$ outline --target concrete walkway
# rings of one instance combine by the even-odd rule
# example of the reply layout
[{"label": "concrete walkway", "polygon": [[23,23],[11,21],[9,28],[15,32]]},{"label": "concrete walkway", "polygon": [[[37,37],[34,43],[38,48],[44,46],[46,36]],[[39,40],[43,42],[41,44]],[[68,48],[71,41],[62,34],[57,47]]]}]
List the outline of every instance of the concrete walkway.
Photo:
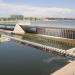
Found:
[{"label": "concrete walkway", "polygon": [[14,32],[9,30],[0,29],[0,32],[9,33]]},{"label": "concrete walkway", "polygon": [[5,35],[1,35],[0,40],[0,42],[4,42],[12,40],[8,37],[3,36]]},{"label": "concrete walkway", "polygon": [[72,61],[72,62],[60,69],[52,74],[50,75],[75,75],[75,61]]}]

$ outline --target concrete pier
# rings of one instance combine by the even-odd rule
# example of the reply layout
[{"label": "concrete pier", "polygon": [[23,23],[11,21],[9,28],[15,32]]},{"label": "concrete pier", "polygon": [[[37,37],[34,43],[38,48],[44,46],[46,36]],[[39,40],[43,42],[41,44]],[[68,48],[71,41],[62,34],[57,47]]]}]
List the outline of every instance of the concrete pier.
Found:
[{"label": "concrete pier", "polygon": [[3,35],[1,35],[0,40],[0,42],[4,42],[12,40],[8,37],[7,38]]},{"label": "concrete pier", "polygon": [[50,75],[75,75],[75,61],[72,61],[72,62],[60,69],[52,74]]}]

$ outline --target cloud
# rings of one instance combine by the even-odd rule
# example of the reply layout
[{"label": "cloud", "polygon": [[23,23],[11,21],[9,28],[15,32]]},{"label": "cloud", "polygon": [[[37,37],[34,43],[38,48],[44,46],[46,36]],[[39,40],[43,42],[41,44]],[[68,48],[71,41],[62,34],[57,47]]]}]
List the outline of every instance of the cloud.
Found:
[{"label": "cloud", "polygon": [[[0,2],[0,15],[6,15],[17,14],[21,14],[26,16],[37,17],[70,17],[74,18],[75,16],[75,9],[63,8],[59,8],[53,7],[49,8],[45,7],[37,7],[26,5],[19,5],[13,4],[3,3],[1,0]],[[2,3],[1,4],[1,2],[2,2]]]}]

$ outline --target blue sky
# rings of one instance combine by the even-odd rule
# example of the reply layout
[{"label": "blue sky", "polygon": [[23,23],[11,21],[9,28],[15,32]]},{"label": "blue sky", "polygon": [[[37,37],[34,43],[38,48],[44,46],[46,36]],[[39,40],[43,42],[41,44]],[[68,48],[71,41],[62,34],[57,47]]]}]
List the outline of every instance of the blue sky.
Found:
[{"label": "blue sky", "polygon": [[75,18],[75,0],[0,0],[0,16],[8,15],[15,14],[22,14],[26,16],[39,17],[71,17]]},{"label": "blue sky", "polygon": [[75,8],[75,0],[2,0],[7,3],[20,4],[26,4],[34,6],[38,6],[47,7],[58,7],[71,8]]}]

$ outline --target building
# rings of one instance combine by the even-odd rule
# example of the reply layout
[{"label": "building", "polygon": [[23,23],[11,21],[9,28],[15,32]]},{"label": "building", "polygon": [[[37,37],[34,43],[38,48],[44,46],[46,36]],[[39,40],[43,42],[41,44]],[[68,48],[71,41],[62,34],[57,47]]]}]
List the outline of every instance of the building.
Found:
[{"label": "building", "polygon": [[10,17],[11,19],[22,20],[24,19],[24,16],[22,15],[11,15]]}]

